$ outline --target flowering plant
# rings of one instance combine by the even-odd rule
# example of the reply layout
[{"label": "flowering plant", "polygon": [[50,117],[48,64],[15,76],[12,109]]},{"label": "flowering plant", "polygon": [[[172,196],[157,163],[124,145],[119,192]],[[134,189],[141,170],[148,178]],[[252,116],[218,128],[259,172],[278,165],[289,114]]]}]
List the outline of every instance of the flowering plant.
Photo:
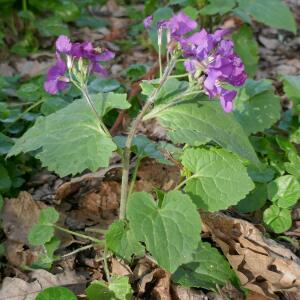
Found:
[{"label": "flowering plant", "polygon": [[[107,265],[107,258],[111,253],[129,262],[136,257],[147,255],[161,267],[173,274],[173,281],[186,285],[213,289],[230,281],[239,288],[239,282],[228,264],[218,252],[209,245],[201,241],[201,213],[223,210],[240,202],[254,189],[257,178],[265,174],[265,167],[258,158],[248,137],[249,133],[259,131],[259,123],[250,128],[245,125],[247,104],[252,110],[251,104],[236,103],[238,97],[248,92],[247,87],[251,85],[257,89],[249,97],[269,91],[271,86],[261,85],[251,80],[246,82],[247,76],[243,62],[235,52],[234,43],[228,36],[232,33],[227,29],[219,29],[209,34],[205,29],[197,30],[198,24],[181,11],[168,19],[158,20],[149,15],[144,21],[145,29],[156,31],[160,71],[158,78],[141,82],[142,94],[148,98],[128,129],[128,135],[114,138],[102,118],[112,109],[127,109],[131,106],[126,100],[126,95],[112,92],[94,94],[89,91],[88,84],[90,73],[109,74],[101,63],[114,59],[115,54],[108,49],[94,48],[90,42],[72,43],[68,37],[60,36],[56,42],[56,64],[49,69],[44,86],[48,93],[55,94],[66,89],[72,83],[83,96],[66,107],[46,117],[41,117],[15,144],[8,155],[15,155],[21,152],[33,151],[46,167],[62,176],[73,175],[88,169],[95,171],[101,167],[107,167],[114,151],[119,154],[122,162],[122,177],[119,220],[110,225],[109,230],[99,229],[99,233],[104,233],[104,239],[94,238],[82,233],[71,233],[92,242],[91,246],[102,247],[104,255],[104,268],[109,287],[98,282],[88,288],[87,294],[98,288],[100,295],[103,288],[113,291],[113,285],[121,282],[123,296],[130,297],[131,291],[128,281],[122,282],[122,278],[111,277]],[[146,147],[140,152],[142,143],[152,143],[147,138],[136,135],[141,122],[154,118],[167,130],[169,139],[174,145],[184,144],[177,159],[181,169],[182,181],[170,191],[152,193],[134,192],[134,184],[141,157],[151,156]],[[47,253],[47,246],[53,242],[54,228],[64,231],[71,231],[57,225],[58,215],[54,209],[47,209],[42,212],[39,222],[30,231],[29,240],[34,245],[44,245]],[[188,274],[191,264],[196,264],[195,273],[197,273],[201,258],[210,252],[210,272],[218,272],[220,265],[226,272],[215,281],[210,278],[200,279],[195,284]],[[162,148],[155,144],[154,148],[165,161],[173,154],[164,158]],[[133,154],[138,158],[132,172],[131,158]],[[161,58],[166,47],[166,64]],[[270,126],[277,121],[276,117],[268,121]],[[261,117],[261,111],[257,111],[256,116]]]}]

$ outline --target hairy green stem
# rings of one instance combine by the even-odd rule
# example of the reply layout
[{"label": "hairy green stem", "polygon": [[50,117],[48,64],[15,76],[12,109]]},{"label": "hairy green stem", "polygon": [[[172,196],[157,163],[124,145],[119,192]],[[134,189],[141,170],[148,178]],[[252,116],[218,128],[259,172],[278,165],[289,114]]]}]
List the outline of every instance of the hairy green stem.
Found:
[{"label": "hairy green stem", "polygon": [[180,183],[174,188],[174,190],[178,190],[182,187],[189,181],[192,179],[196,178],[199,176],[195,174],[193,175],[189,177],[188,177]]},{"label": "hairy green stem", "polygon": [[85,99],[91,108],[99,122],[102,129],[104,131],[107,136],[111,136],[109,131],[106,127],[97,111],[93,101],[90,97],[88,91],[86,87],[85,87],[80,88],[80,89]]},{"label": "hairy green stem", "polygon": [[108,266],[107,257],[107,248],[106,245],[104,249],[103,260],[104,258],[103,263],[103,268],[108,282],[112,281],[111,280],[110,274]]},{"label": "hairy green stem", "polygon": [[78,237],[89,240],[97,244],[98,245],[104,245],[105,243],[105,241],[97,239],[87,235],[72,231],[68,229],[61,227],[57,225],[53,224],[53,227],[61,231],[68,233],[72,235],[78,236]]},{"label": "hairy green stem", "polygon": [[95,246],[95,244],[88,244],[90,245],[86,245],[75,250],[64,255],[63,255],[59,258],[54,261],[57,261],[61,259],[64,259],[68,257],[72,256],[78,253],[91,248]]},{"label": "hairy green stem", "polygon": [[134,136],[136,132],[137,128],[142,121],[143,117],[147,111],[154,103],[159,92],[171,73],[175,65],[176,60],[177,56],[173,56],[170,61],[165,70],[160,80],[158,87],[155,89],[153,91],[137,117],[133,122],[127,138],[124,150],[123,159],[123,167],[122,180],[121,191],[120,208],[119,219],[125,219],[126,215],[126,207],[128,195],[129,168],[130,161],[131,147]]},{"label": "hairy green stem", "polygon": [[140,158],[142,157],[138,157],[136,161],[135,167],[133,173],[131,181],[129,190],[128,195],[129,196],[132,192],[136,181],[137,173],[139,167],[142,159]]}]

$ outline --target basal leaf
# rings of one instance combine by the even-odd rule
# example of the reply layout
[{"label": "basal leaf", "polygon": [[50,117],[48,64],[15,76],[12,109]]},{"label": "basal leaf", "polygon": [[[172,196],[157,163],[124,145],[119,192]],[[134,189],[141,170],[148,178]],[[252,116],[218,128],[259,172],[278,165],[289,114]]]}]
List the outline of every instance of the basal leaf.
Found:
[{"label": "basal leaf", "polygon": [[195,146],[211,140],[217,143],[223,147],[239,155],[243,158],[252,161],[254,164],[259,165],[259,161],[253,148],[249,141],[247,136],[241,126],[236,120],[232,114],[224,112],[217,101],[210,101],[200,102],[203,100],[207,100],[207,96],[198,96],[195,101],[170,107],[162,111],[157,114],[158,119],[163,126],[169,130],[169,135],[175,143],[186,143],[190,145]]},{"label": "basal leaf", "polygon": [[[236,118],[248,134],[260,132],[271,127],[275,123],[280,119],[281,106],[279,97],[275,95],[273,90],[265,90],[264,84],[260,82],[252,81],[253,80],[246,82],[246,85],[240,93],[235,102],[234,114]],[[253,95],[248,95],[249,87],[255,90],[255,86],[257,86],[257,92]],[[264,90],[260,92],[264,86]]]},{"label": "basal leaf", "polygon": [[192,149],[190,148],[185,151],[182,157],[182,163],[187,170],[193,174],[191,178],[187,183],[185,189],[192,197],[197,206],[209,211],[215,211],[228,208],[229,206],[237,204],[242,199],[254,188],[254,184],[248,175],[246,167],[241,162],[235,155],[223,149],[212,149],[208,150],[204,149]]},{"label": "basal leaf", "polygon": [[[108,166],[112,152],[116,150],[116,146],[110,137],[105,134],[100,127],[99,123],[90,108],[84,100],[80,99],[75,101],[66,107],[46,117],[40,117],[32,128],[31,128],[18,140],[9,153],[9,156],[16,155],[22,152],[26,152],[39,150],[36,155],[42,162],[43,166],[48,167],[49,170],[54,171],[62,177],[71,174],[79,173],[87,169],[94,171],[100,167],[104,167]],[[106,94],[98,94],[92,96],[99,114],[103,116],[110,110],[114,108],[126,109],[130,106],[126,99],[126,94],[121,94],[108,93]]]},{"label": "basal leaf", "polygon": [[218,290],[217,286],[223,286],[229,282],[236,284],[237,282],[237,278],[234,272],[231,268],[227,260],[219,253],[217,249],[212,247],[209,243],[200,243],[199,247],[193,256],[193,260],[190,262],[179,267],[173,275],[172,280],[186,287],[191,287],[202,288],[210,290],[216,291]]},{"label": "basal leaf", "polygon": [[166,194],[160,206],[155,202],[150,194],[144,192],[134,193],[129,197],[127,208],[127,216],[130,222],[130,227],[139,241],[145,242],[147,249],[157,261],[160,266],[171,272],[175,271],[178,266],[189,261],[193,252],[197,247],[200,237],[200,218],[195,205],[192,202],[189,196],[177,191],[172,191]]},{"label": "basal leaf", "polygon": [[256,21],[261,22],[269,26],[290,31],[296,34],[296,23],[293,15],[286,4],[281,0],[236,0],[239,4],[239,8],[246,13],[252,16]]},{"label": "basal leaf", "polygon": [[253,212],[261,208],[265,205],[268,196],[267,191],[267,185],[265,184],[258,184],[260,183],[256,184],[256,188],[249,193],[245,198],[240,201],[239,202],[236,207],[239,212],[246,213]]},{"label": "basal leaf", "polygon": [[286,175],[277,178],[273,181],[268,184],[268,195],[270,200],[275,203],[280,207],[283,208],[289,208],[296,204],[298,200],[300,197],[300,184],[299,182],[294,176],[290,175]]},{"label": "basal leaf", "polygon": [[267,225],[276,233],[281,233],[287,230],[291,227],[292,223],[291,212],[290,210],[285,208],[281,208],[275,205],[271,205],[268,209],[265,210],[263,215],[263,219],[266,225]]},{"label": "basal leaf", "polygon": [[55,223],[58,221],[59,217],[59,213],[52,207],[50,207],[42,209],[39,215],[38,223],[41,224],[49,224]]},{"label": "basal leaf", "polygon": [[54,229],[52,226],[41,224],[34,224],[30,230],[29,234],[28,235],[28,239],[29,243],[33,246],[36,246],[43,245],[50,241],[54,234]]},{"label": "basal leaf", "polygon": [[284,163],[285,169],[288,173],[294,176],[299,180],[300,180],[300,156],[296,153],[292,151],[288,152],[288,158],[290,162],[288,162]]},{"label": "basal leaf", "polygon": [[133,255],[140,256],[144,256],[144,248],[135,237],[131,229],[126,227],[126,222],[120,220],[111,224],[105,236],[106,241],[108,249],[114,252],[119,257],[128,261],[131,261]]},{"label": "basal leaf", "polygon": [[113,276],[108,286],[104,281],[96,281],[92,282],[90,286],[86,289],[88,300],[131,300],[132,298],[132,289],[129,283],[128,278],[129,277],[121,276]]},{"label": "basal leaf", "polygon": [[44,290],[37,295],[36,300],[76,300],[77,298],[74,294],[73,292],[72,292],[68,289],[64,287],[49,287]]}]

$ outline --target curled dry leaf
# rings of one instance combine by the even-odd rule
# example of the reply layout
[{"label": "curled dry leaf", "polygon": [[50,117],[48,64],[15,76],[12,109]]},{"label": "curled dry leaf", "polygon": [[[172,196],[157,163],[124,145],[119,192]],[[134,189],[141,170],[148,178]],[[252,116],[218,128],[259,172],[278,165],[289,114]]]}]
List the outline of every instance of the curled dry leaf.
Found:
[{"label": "curled dry leaf", "polygon": [[208,300],[209,298],[200,290],[194,289],[172,284],[171,287],[172,295],[172,299],[177,300]]},{"label": "curled dry leaf", "polygon": [[72,194],[76,193],[80,188],[87,185],[90,186],[98,186],[103,179],[104,177],[110,170],[121,167],[121,164],[113,164],[107,168],[100,169],[99,171],[95,172],[88,173],[81,176],[75,177],[59,186],[57,190],[55,195],[55,199],[59,202],[63,200]]},{"label": "curled dry leaf", "polygon": [[40,269],[33,271],[30,275],[31,281],[27,282],[19,278],[5,277],[2,283],[0,290],[0,300],[12,299],[13,300],[34,300],[39,292],[48,287],[55,286],[63,286],[67,287],[71,289],[75,292],[79,293],[83,292],[86,284],[86,279],[82,276],[77,275],[74,271],[68,271],[55,275],[52,274],[45,270]]},{"label": "curled dry leaf", "polygon": [[274,241],[263,236],[261,232],[252,224],[243,220],[230,217],[221,213],[202,213],[201,215],[205,231],[211,234],[213,239],[222,250],[225,255],[234,269],[244,287],[271,299],[279,299],[275,293],[280,293],[288,294],[295,299],[300,299],[300,260],[288,249]]}]

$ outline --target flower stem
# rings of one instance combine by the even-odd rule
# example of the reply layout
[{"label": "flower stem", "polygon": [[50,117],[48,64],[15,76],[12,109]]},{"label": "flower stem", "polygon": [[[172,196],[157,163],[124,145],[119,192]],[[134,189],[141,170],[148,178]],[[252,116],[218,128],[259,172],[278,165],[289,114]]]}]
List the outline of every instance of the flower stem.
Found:
[{"label": "flower stem", "polygon": [[52,226],[57,229],[64,232],[69,233],[69,234],[77,236],[81,238],[89,240],[97,244],[98,245],[103,245],[106,243],[102,240],[100,240],[87,235],[72,231],[68,229],[61,227],[57,225],[53,224]]},{"label": "flower stem", "polygon": [[126,141],[123,157],[123,169],[122,178],[121,193],[120,208],[119,219],[125,219],[126,215],[126,207],[128,195],[129,168],[132,141],[136,132],[137,128],[142,121],[143,117],[147,111],[154,103],[158,94],[174,68],[177,57],[174,55],[171,59],[164,72],[160,80],[158,87],[155,89],[153,91],[137,117],[133,122]]},{"label": "flower stem", "polygon": [[94,113],[100,124],[101,129],[104,131],[107,136],[111,136],[109,131],[106,127],[102,120],[101,116],[98,113],[95,106],[93,101],[90,97],[90,96],[86,87],[82,87],[84,88],[80,88],[81,91],[85,99],[91,108]]}]

